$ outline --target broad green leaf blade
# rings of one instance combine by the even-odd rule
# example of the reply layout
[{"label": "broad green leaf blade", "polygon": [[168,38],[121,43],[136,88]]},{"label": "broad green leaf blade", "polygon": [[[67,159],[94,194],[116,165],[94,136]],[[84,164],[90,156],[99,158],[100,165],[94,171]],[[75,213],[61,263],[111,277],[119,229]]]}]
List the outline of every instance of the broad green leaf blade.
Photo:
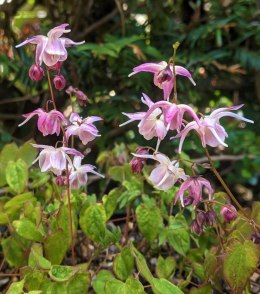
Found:
[{"label": "broad green leaf blade", "polygon": [[156,268],[156,273],[159,278],[163,278],[168,279],[174,273],[176,266],[176,262],[174,258],[170,256],[165,259],[162,257],[160,255],[157,261]]},{"label": "broad green leaf blade", "polygon": [[114,189],[110,191],[108,195],[104,195],[102,198],[102,200],[106,213],[106,218],[107,220],[111,217],[115,210],[117,205],[117,201],[120,195],[118,189]]},{"label": "broad green leaf blade", "polygon": [[136,212],[137,221],[138,227],[140,231],[143,235],[150,243],[155,240],[158,235],[160,228],[162,225],[162,218],[161,213],[159,208],[155,206],[151,209],[151,208],[144,204],[142,204],[137,207]]},{"label": "broad green leaf blade", "polygon": [[33,143],[35,142],[32,140],[25,142],[19,149],[17,152],[17,159],[22,158],[20,159],[24,160],[27,165],[27,166],[31,166],[32,163],[36,157],[38,152],[37,149],[32,146],[32,142]]},{"label": "broad green leaf blade", "polygon": [[7,294],[21,294],[23,293],[24,279],[22,280],[21,281],[12,283],[10,287],[7,292]]},{"label": "broad green leaf blade", "polygon": [[114,260],[113,269],[116,276],[121,280],[125,281],[130,275],[133,269],[134,265],[134,259],[129,248],[124,248],[121,252],[121,253],[116,256]]},{"label": "broad green leaf blade", "polygon": [[87,293],[90,285],[90,277],[89,273],[78,273],[69,283],[67,289],[67,293],[70,294],[80,294]]},{"label": "broad green leaf blade", "polygon": [[6,172],[6,180],[9,186],[14,192],[18,194],[22,193],[25,189],[28,181],[28,168],[26,162],[21,159],[19,159],[15,162],[11,161],[7,163]]},{"label": "broad green leaf blade", "polygon": [[171,283],[167,280],[165,279],[161,279],[153,278],[152,283],[152,288],[155,294],[184,294],[178,287]]},{"label": "broad green leaf blade", "polygon": [[6,168],[9,161],[14,161],[16,158],[16,154],[18,150],[18,148],[16,144],[14,143],[9,144],[5,145],[0,155],[0,187],[5,185],[7,183],[6,180]]},{"label": "broad green leaf blade", "polygon": [[121,281],[114,279],[113,279],[109,281],[105,284],[105,294],[145,294],[142,284],[137,280],[134,279],[134,278],[130,278],[125,282],[127,283],[124,283]]},{"label": "broad green leaf blade", "polygon": [[47,270],[51,268],[51,262],[45,258],[44,259],[43,254],[42,245],[40,244],[34,243],[31,248],[31,253],[30,251],[29,259],[28,263],[30,267],[35,268],[43,269]]},{"label": "broad green leaf blade", "polygon": [[236,242],[232,243],[229,248],[228,248],[224,258],[223,269],[224,273],[224,277],[234,293],[241,293],[245,287],[248,280],[256,268],[258,263],[260,253],[259,248],[251,241],[246,240],[244,243]]},{"label": "broad green leaf blade", "polygon": [[77,270],[76,268],[68,266],[54,265],[50,268],[49,274],[52,280],[59,282],[63,282],[67,281],[76,274]]},{"label": "broad green leaf blade", "polygon": [[105,294],[105,284],[110,280],[115,279],[113,275],[110,271],[105,270],[101,270],[97,275],[93,282],[93,287],[95,291],[95,293],[100,294]]},{"label": "broad green leaf blade", "polygon": [[43,242],[43,236],[39,231],[34,223],[29,220],[30,219],[23,218],[23,219],[16,221],[13,222],[13,225],[18,235],[28,240],[41,242],[42,240]]},{"label": "broad green leaf blade", "polygon": [[106,228],[105,224],[106,220],[106,214],[105,210],[103,206],[96,204],[98,205],[92,205],[86,209],[86,210],[82,216],[81,214],[80,221],[80,225],[85,234],[93,241],[98,243],[102,241],[106,232]]}]

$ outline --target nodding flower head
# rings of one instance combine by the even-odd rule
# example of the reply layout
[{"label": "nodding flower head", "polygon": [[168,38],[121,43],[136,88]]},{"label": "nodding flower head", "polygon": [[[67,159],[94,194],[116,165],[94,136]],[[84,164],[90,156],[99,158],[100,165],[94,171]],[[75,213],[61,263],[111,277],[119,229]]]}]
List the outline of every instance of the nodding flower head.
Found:
[{"label": "nodding flower head", "polygon": [[226,204],[226,205],[222,207],[220,212],[225,222],[229,223],[233,220],[237,218],[237,212],[236,208],[232,205],[230,204]]},{"label": "nodding flower head", "polygon": [[38,124],[37,122],[38,130],[44,135],[42,136],[50,135],[56,133],[57,137],[60,133],[61,127],[61,122],[67,123],[66,119],[62,113],[56,110],[51,110],[50,112],[46,112],[43,110],[39,108],[30,113],[24,114],[23,113],[23,117],[27,118],[20,124],[19,123],[19,127],[21,126],[30,120],[33,116],[38,115]]},{"label": "nodding flower head", "polygon": [[[145,63],[133,68],[133,72],[128,76],[131,76],[137,73],[142,72],[150,72],[154,74],[154,84],[163,90],[164,95],[164,99],[167,100],[169,97],[171,93],[174,86],[174,78],[173,65],[168,63],[164,61],[157,63]],[[183,67],[179,66],[175,66],[175,74],[187,77],[194,85],[196,85],[189,71]]]},{"label": "nodding flower head", "polygon": [[59,74],[57,75],[53,78],[53,82],[56,89],[60,91],[64,89],[66,85],[66,81],[63,75]]},{"label": "nodding flower head", "polygon": [[29,72],[29,76],[32,81],[38,81],[42,80],[44,75],[44,71],[42,67],[40,65],[34,64],[30,67]]},{"label": "nodding flower head", "polygon": [[37,45],[36,49],[35,62],[37,65],[41,65],[43,61],[49,68],[55,65],[59,62],[62,62],[66,60],[68,55],[67,52],[66,47],[71,47],[71,46],[83,44],[86,41],[80,42],[75,42],[68,38],[60,37],[65,33],[71,32],[70,30],[65,28],[69,25],[67,24],[62,24],[56,27],[55,27],[48,32],[47,36],[39,35],[31,37],[27,39],[23,42],[16,46],[16,48],[20,47],[29,43]]},{"label": "nodding flower head", "polygon": [[203,187],[205,187],[209,196],[210,201],[211,200],[214,192],[211,186],[210,182],[203,178],[203,177],[198,176],[196,177],[190,177],[183,182],[180,187],[179,191],[176,193],[175,202],[176,203],[178,199],[180,199],[182,206],[185,207],[185,200],[186,196],[184,196],[185,191],[189,192],[188,193],[187,197],[192,197],[193,199],[193,205],[196,206],[201,202],[202,198]]},{"label": "nodding flower head", "polygon": [[212,147],[216,147],[220,145],[227,147],[229,146],[224,142],[226,137],[229,137],[225,130],[220,124],[219,120],[223,117],[227,116],[228,117],[233,117],[244,121],[249,123],[253,123],[253,121],[245,118],[243,116],[230,112],[230,110],[236,110],[240,109],[243,105],[240,105],[227,108],[221,108],[214,111],[211,114],[200,119],[200,121],[193,121],[187,124],[183,130],[176,136],[173,138],[180,138],[179,153],[181,152],[182,146],[185,139],[187,135],[191,130],[195,130],[198,134],[201,140],[203,148],[207,145]]},{"label": "nodding flower head", "polygon": [[[146,160],[145,158],[133,157],[131,161],[130,162],[130,167],[133,173],[140,173],[142,170],[144,166]],[[140,155],[144,155],[149,154],[149,153],[147,149],[142,147],[138,147],[136,150],[136,154]]]}]

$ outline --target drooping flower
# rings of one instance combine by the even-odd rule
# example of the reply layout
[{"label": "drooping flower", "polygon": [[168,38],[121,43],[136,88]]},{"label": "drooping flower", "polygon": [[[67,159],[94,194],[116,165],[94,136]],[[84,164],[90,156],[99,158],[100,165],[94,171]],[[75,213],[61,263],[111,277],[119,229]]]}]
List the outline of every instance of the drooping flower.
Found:
[{"label": "drooping flower", "polygon": [[37,123],[38,129],[43,135],[44,136],[50,135],[56,133],[58,137],[59,133],[60,135],[61,125],[61,121],[63,121],[66,125],[67,121],[66,119],[62,113],[56,110],[51,110],[50,112],[46,112],[40,108],[38,108],[30,113],[24,114],[23,113],[23,117],[27,118],[20,124],[19,123],[19,127],[21,126],[31,119],[33,116],[38,115],[38,121]]},{"label": "drooping flower", "polygon": [[56,75],[53,79],[53,81],[55,88],[56,89],[60,91],[64,89],[66,85],[66,81],[63,75],[60,74]]},{"label": "drooping flower", "polygon": [[179,191],[176,193],[175,202],[176,203],[178,199],[180,199],[182,206],[185,207],[185,200],[184,200],[186,196],[184,196],[185,191],[189,191],[187,197],[192,197],[193,199],[193,205],[196,206],[201,202],[202,198],[203,187],[207,188],[207,194],[209,195],[209,199],[211,200],[214,192],[209,181],[200,176],[195,176],[197,177],[190,177],[183,182],[180,187]]},{"label": "drooping flower", "polygon": [[95,125],[93,124],[94,122],[102,120],[103,119],[97,116],[91,116],[84,119],[83,119],[76,113],[72,113],[69,120],[70,120],[71,124],[71,125],[67,127],[66,132],[67,140],[72,135],[77,135],[84,145],[93,140],[98,136],[100,136],[98,132],[99,132]]},{"label": "drooping flower", "polygon": [[30,67],[29,72],[29,76],[32,81],[38,81],[42,80],[42,79],[44,75],[44,71],[43,69],[40,65],[34,64]]},{"label": "drooping flower", "polygon": [[32,146],[37,148],[42,149],[42,150],[39,155],[33,163],[37,162],[39,159],[39,165],[42,172],[51,171],[56,175],[58,176],[62,174],[62,173],[66,168],[66,164],[67,160],[70,164],[71,160],[68,155],[72,155],[81,157],[82,158],[85,156],[80,152],[75,149],[71,148],[63,147],[55,148],[52,146],[44,145],[32,144]]},{"label": "drooping flower", "polygon": [[237,218],[237,212],[236,208],[232,205],[230,204],[226,204],[226,205],[222,207],[220,212],[225,222],[229,223],[233,220]]},{"label": "drooping flower", "polygon": [[195,130],[198,133],[202,143],[202,146],[205,147],[208,145],[212,147],[216,147],[222,145],[228,148],[228,145],[224,142],[226,137],[229,137],[225,130],[220,124],[219,120],[224,116],[233,117],[244,121],[250,123],[255,123],[251,120],[247,119],[240,115],[231,112],[228,110],[236,110],[240,109],[243,105],[240,105],[227,108],[221,108],[214,111],[211,114],[200,119],[199,123],[194,121],[188,123],[182,131],[176,136],[174,138],[180,138],[179,149],[179,153],[181,152],[182,146],[185,139],[187,135],[191,130]]},{"label": "drooping flower", "polygon": [[133,155],[137,157],[147,159],[151,159],[155,160],[159,162],[159,165],[153,169],[149,177],[150,180],[157,189],[165,191],[169,190],[176,183],[178,179],[186,180],[187,176],[182,168],[179,168],[179,164],[176,160],[171,161],[167,156],[161,153],[156,153],[152,155],[146,154],[147,155],[133,154]]},{"label": "drooping flower", "polygon": [[70,30],[65,28],[69,25],[67,24],[62,24],[56,27],[55,27],[48,32],[47,37],[42,35],[38,35],[27,39],[15,47],[17,48],[29,43],[37,45],[36,49],[35,62],[37,65],[41,65],[43,61],[47,66],[52,67],[58,62],[64,62],[67,58],[67,52],[66,47],[71,47],[71,46],[83,44],[86,41],[79,42],[75,42],[68,38],[62,38],[61,36],[65,33],[71,32]]},{"label": "drooping flower", "polygon": [[87,184],[88,178],[88,174],[86,173],[92,173],[104,178],[104,176],[94,170],[96,167],[92,165],[88,164],[81,165],[82,158],[78,156],[75,156],[73,160],[73,168],[71,172],[69,177],[70,187],[73,189],[77,189]]},{"label": "drooping flower", "polygon": [[82,91],[78,89],[71,86],[70,86],[66,89],[66,93],[71,96],[71,95],[75,95],[80,106],[86,106],[86,104],[87,104],[89,100],[86,94]]},{"label": "drooping flower", "polygon": [[[134,156],[130,162],[130,167],[132,172],[135,173],[140,173],[142,170],[144,166],[146,160],[143,158],[135,157]],[[146,148],[142,147],[138,147],[135,152],[139,155],[149,154],[148,150]]]},{"label": "drooping flower", "polygon": [[[148,117],[145,116],[147,116],[147,112],[125,113],[122,114],[126,115],[129,119],[129,120],[119,126],[122,126],[134,121],[139,120],[140,122],[138,125],[139,129],[139,133],[144,136],[145,139],[148,140],[152,139],[153,137],[157,137],[161,140],[163,140],[167,133],[167,128],[164,122],[164,118],[161,110],[157,108],[150,112]],[[141,101],[149,107],[149,108],[148,112],[154,104],[151,100],[147,95],[143,93],[143,96],[141,97]]]},{"label": "drooping flower", "polygon": [[[164,95],[164,99],[167,100],[169,97],[171,93],[174,86],[174,80],[173,65],[168,63],[164,61],[157,63],[145,63],[133,68],[133,72],[128,76],[131,76],[137,73],[142,72],[150,72],[154,74],[154,84],[163,90]],[[189,71],[183,67],[179,66],[175,66],[175,74],[187,77],[193,84],[194,85],[196,85]]]},{"label": "drooping flower", "polygon": [[193,118],[195,122],[200,123],[199,119],[196,114],[191,107],[185,104],[179,104],[171,103],[167,101],[160,101],[153,104],[146,113],[142,120],[139,125],[141,125],[145,123],[148,118],[148,120],[150,119],[150,115],[156,110],[161,110],[161,113],[163,113],[164,123],[167,127],[168,129],[175,130],[179,131],[181,129],[183,122],[183,117],[186,111]]}]

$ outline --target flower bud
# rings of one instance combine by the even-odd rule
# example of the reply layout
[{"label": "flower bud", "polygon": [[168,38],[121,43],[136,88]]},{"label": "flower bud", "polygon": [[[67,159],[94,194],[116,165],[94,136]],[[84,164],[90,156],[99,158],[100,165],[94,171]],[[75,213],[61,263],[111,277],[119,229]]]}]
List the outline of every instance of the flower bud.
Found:
[{"label": "flower bud", "polygon": [[44,75],[44,71],[43,69],[40,65],[34,64],[30,67],[29,72],[29,76],[32,81],[38,81],[42,80],[42,79]]},{"label": "flower bud", "polygon": [[66,183],[66,177],[61,175],[60,175],[56,177],[55,181],[57,186],[61,187],[65,185]]},{"label": "flower bud", "polygon": [[223,216],[224,221],[228,223],[235,219],[236,219],[237,215],[237,212],[234,206],[230,204],[228,204],[223,207],[222,206],[220,213],[221,211],[222,218]]},{"label": "flower bud", "polygon": [[66,81],[63,75],[59,74],[60,75],[56,75],[53,80],[54,85],[56,89],[60,91],[64,89],[66,85]]},{"label": "flower bud", "polygon": [[58,71],[61,69],[63,62],[62,61],[58,61],[55,65],[51,66],[49,66],[49,69],[53,70]]},{"label": "flower bud", "polygon": [[[130,167],[133,173],[140,173],[143,168],[144,165],[146,160],[143,158],[135,157],[134,156],[130,162]],[[149,153],[146,149],[142,147],[138,147],[136,150],[136,154],[140,155],[144,155]]]},{"label": "flower bud", "polygon": [[202,226],[199,225],[197,221],[198,220],[193,220],[191,224],[191,229],[192,233],[194,233],[198,235],[200,235],[203,231]]},{"label": "flower bud", "polygon": [[251,241],[252,239],[253,243],[258,244],[260,244],[260,233],[256,232],[254,232],[251,236]]},{"label": "flower bud", "polygon": [[187,197],[184,197],[183,202],[184,203],[184,207],[186,207],[192,204],[194,200],[193,197],[189,196],[185,196]]},{"label": "flower bud", "polygon": [[88,99],[87,95],[86,95],[80,90],[76,90],[75,93],[75,95],[80,106],[86,106],[87,103],[89,99]]},{"label": "flower bud", "polygon": [[209,226],[213,226],[213,225],[215,222],[217,217],[216,213],[212,210],[211,210],[207,212],[206,213],[206,222]]},{"label": "flower bud", "polygon": [[203,225],[206,220],[206,213],[202,211],[200,211],[197,213],[196,220],[199,225],[199,226],[203,226]]}]

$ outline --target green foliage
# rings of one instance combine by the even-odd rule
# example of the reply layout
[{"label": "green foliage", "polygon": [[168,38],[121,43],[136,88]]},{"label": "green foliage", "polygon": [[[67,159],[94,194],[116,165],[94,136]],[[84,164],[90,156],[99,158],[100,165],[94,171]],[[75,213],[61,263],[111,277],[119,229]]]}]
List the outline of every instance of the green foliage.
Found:
[{"label": "green foliage", "polygon": [[156,273],[159,278],[163,278],[167,279],[171,277],[173,274],[176,268],[176,262],[174,258],[170,256],[164,259],[162,256],[159,256],[159,257],[156,264]]},{"label": "green foliage", "polygon": [[115,257],[113,265],[113,269],[115,273],[116,276],[121,280],[125,281],[130,275],[133,269],[134,265],[134,260],[132,255],[130,249],[126,247]]}]

